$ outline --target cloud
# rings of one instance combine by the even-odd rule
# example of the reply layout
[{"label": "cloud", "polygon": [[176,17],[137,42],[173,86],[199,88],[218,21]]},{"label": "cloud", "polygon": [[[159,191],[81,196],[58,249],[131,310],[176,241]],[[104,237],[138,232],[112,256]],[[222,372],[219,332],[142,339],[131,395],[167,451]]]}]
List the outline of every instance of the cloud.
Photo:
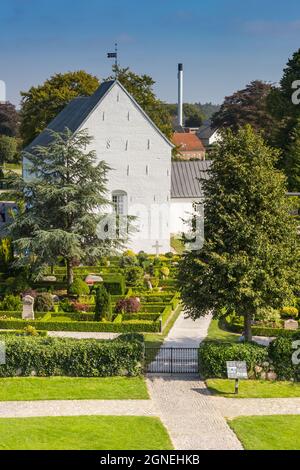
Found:
[{"label": "cloud", "polygon": [[242,28],[244,32],[254,35],[271,35],[280,36],[294,34],[299,33],[300,29],[300,20],[288,21],[276,21],[258,20],[253,21],[249,21],[242,24]]}]

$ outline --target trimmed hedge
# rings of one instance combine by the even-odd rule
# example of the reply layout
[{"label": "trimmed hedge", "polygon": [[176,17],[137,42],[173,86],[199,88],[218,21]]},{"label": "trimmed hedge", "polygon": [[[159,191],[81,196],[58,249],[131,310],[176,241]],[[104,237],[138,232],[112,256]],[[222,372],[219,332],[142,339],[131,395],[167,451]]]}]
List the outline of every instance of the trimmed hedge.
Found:
[{"label": "trimmed hedge", "polygon": [[[293,337],[298,330],[290,330],[282,328],[276,328],[261,326],[257,326],[253,325],[251,329],[254,336],[258,336],[277,337],[282,336],[289,337]],[[243,324],[237,318],[232,321],[228,321],[228,319],[224,319],[224,322],[228,330],[237,333],[242,333],[244,329]]]},{"label": "trimmed hedge", "polygon": [[13,337],[5,337],[6,349],[6,364],[0,367],[0,377],[25,376],[63,376],[86,377],[99,377],[123,375],[139,375],[142,369],[144,345],[138,341],[127,342],[121,341],[71,340],[73,339]]},{"label": "trimmed hedge", "polygon": [[[269,357],[272,362],[276,374],[278,379],[283,380],[293,380],[300,381],[300,364],[297,365],[292,363],[292,357],[296,350],[292,346],[293,341],[300,339],[300,333],[297,333],[292,339],[284,337],[280,337],[271,342],[268,348]],[[298,352],[298,360],[300,356]],[[299,349],[299,346],[296,347]]]},{"label": "trimmed hedge", "polygon": [[84,321],[41,321],[15,319],[17,320],[0,320],[0,329],[21,329],[26,326],[30,325],[40,330],[57,331],[67,331],[90,332],[160,332],[160,321],[155,322],[143,320],[144,321],[135,320],[125,321],[121,323],[106,322]]},{"label": "trimmed hedge", "polygon": [[227,374],[226,361],[246,361],[249,377],[255,377],[254,367],[257,365],[261,365],[268,360],[268,352],[266,347],[253,343],[228,343],[208,342],[209,341],[201,343],[199,350],[199,371],[204,378],[211,378],[215,377],[220,378],[227,378]]}]

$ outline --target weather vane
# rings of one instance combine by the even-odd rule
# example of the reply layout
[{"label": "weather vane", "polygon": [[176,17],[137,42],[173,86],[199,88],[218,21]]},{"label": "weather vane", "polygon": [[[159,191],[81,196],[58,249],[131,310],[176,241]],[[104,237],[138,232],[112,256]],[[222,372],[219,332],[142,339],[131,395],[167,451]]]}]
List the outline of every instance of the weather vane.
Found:
[{"label": "weather vane", "polygon": [[117,78],[118,64],[118,45],[119,44],[115,43],[115,50],[116,51],[107,53],[107,58],[114,58],[115,60],[115,71],[114,69],[115,74],[115,78]]}]

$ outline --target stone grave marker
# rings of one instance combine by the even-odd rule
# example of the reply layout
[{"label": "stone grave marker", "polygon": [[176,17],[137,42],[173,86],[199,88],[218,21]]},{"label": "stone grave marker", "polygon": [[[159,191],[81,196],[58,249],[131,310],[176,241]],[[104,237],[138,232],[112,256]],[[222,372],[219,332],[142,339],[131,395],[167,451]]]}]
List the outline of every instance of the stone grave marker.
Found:
[{"label": "stone grave marker", "polygon": [[34,320],[34,308],[33,310],[34,303],[34,299],[33,297],[29,295],[25,295],[23,298],[23,302],[22,319],[29,320]]}]

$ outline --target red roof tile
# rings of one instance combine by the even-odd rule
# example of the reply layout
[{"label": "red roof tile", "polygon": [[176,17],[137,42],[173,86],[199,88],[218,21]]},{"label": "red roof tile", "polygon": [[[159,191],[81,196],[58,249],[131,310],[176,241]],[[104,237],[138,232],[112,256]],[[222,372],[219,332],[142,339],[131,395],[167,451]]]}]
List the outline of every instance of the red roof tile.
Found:
[{"label": "red roof tile", "polygon": [[195,134],[191,133],[174,133],[172,139],[173,144],[177,146],[179,146],[181,151],[205,151],[205,149],[201,141]]}]

